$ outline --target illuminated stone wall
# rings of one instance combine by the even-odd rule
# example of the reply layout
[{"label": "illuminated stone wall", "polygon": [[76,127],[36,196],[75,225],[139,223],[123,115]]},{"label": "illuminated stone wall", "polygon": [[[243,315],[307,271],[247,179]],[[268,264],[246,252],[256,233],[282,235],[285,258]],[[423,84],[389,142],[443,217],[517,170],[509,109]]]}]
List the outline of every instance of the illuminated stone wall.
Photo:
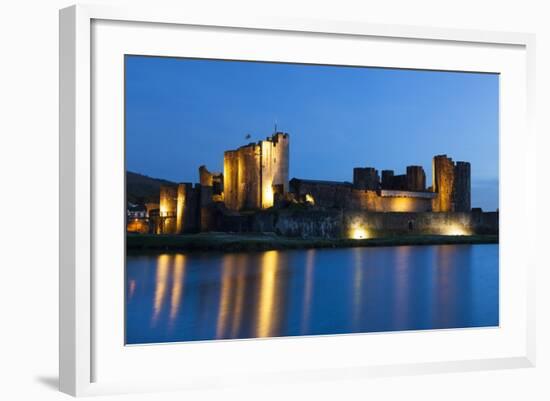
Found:
[{"label": "illuminated stone wall", "polygon": [[276,159],[275,150],[272,141],[260,141],[261,153],[261,167],[260,176],[261,194],[260,192],[261,200],[261,208],[265,209],[273,206],[274,195],[273,191],[274,179],[276,172],[276,166],[272,161]]},{"label": "illuminated stone wall", "polygon": [[361,229],[367,237],[375,237],[394,234],[417,234],[450,235],[498,234],[498,212],[457,212],[397,213],[378,213],[354,211],[344,212],[343,231],[347,237],[353,237],[355,230]]},{"label": "illuminated stone wall", "polygon": [[432,203],[431,198],[426,197],[426,193],[415,194],[407,191],[402,191],[401,196],[398,192],[393,196],[382,196],[383,192],[376,191],[355,189],[351,183],[343,182],[338,182],[292,179],[290,183],[291,192],[295,193],[296,199],[303,199],[307,196],[311,197],[315,206],[326,208],[331,208],[351,210],[360,210],[378,212],[422,212],[431,211]]},{"label": "illuminated stone wall", "polygon": [[[155,231],[160,234],[177,234],[198,232],[200,229],[200,202],[201,186],[196,184],[194,188],[191,183],[182,183],[177,185],[162,185],[160,191],[160,203],[158,221]],[[209,195],[211,199],[212,194],[210,186]]]},{"label": "illuminated stone wall", "polygon": [[238,168],[239,153],[236,149],[232,151],[226,151],[224,154],[224,202],[227,208],[231,210],[238,210],[240,206],[239,204],[238,189],[239,166]]},{"label": "illuminated stone wall", "polygon": [[160,188],[160,197],[159,210],[161,222],[160,229],[160,233],[165,234],[177,234],[177,222],[176,215],[177,217],[178,194],[178,186],[168,185],[162,185]]},{"label": "illuminated stone wall", "polygon": [[380,182],[377,171],[373,168],[355,168],[353,172],[353,183],[313,180],[291,179],[289,188],[297,200],[302,201],[307,197],[315,206],[327,208],[339,208],[349,210],[360,210],[376,212],[449,212],[453,211],[462,212],[470,211],[470,164],[466,162],[459,162],[455,163],[445,155],[440,155],[433,158],[433,186],[431,191],[426,191],[426,176],[424,170],[421,166],[407,166],[406,174],[396,176],[392,170],[382,170],[382,181]]},{"label": "illuminated stone wall", "polygon": [[305,200],[307,195],[308,199],[312,199],[315,206],[323,208],[344,208],[348,205],[351,198],[351,194],[353,187],[351,183],[347,182],[320,181],[316,180],[305,180],[293,178],[290,182],[290,191],[294,194],[296,199]]},{"label": "illuminated stone wall", "polygon": [[261,171],[260,167],[261,155],[261,146],[255,145],[243,147],[244,148],[239,149],[238,168],[238,210],[245,209],[257,209],[261,207]]},{"label": "illuminated stone wall", "polygon": [[438,213],[430,212],[384,212],[346,211],[337,209],[323,210],[306,209],[308,210],[269,209],[252,214],[235,214],[223,216],[220,226],[221,231],[261,233],[274,233],[281,236],[308,238],[314,237],[325,238],[372,238],[391,235],[407,234],[458,235],[485,234],[498,234],[499,221],[497,212],[483,212],[479,210],[470,212],[442,212]]},{"label": "illuminated stone wall", "polygon": [[[406,191],[364,191],[352,190],[351,197],[346,209],[351,210],[360,210],[376,212],[426,212],[431,211],[431,206],[432,199],[424,193],[417,193]],[[386,195],[387,192],[393,193]]]},{"label": "illuminated stone wall", "polygon": [[434,156],[432,165],[433,181],[432,190],[438,194],[434,199],[432,208],[434,212],[466,212],[471,210],[471,178],[470,163],[460,161],[455,164],[452,159],[444,155]]},{"label": "illuminated stone wall", "polygon": [[270,165],[269,173],[267,169],[262,171],[262,181],[268,183],[271,181],[271,185],[282,185],[285,194],[289,191],[289,134],[279,132],[262,142],[263,146],[270,149],[268,158],[267,153],[262,155],[262,165],[265,166]]},{"label": "illuminated stone wall", "polygon": [[202,164],[199,168],[199,177],[201,186],[212,186],[213,184],[213,173],[212,173],[203,165]]},{"label": "illuminated stone wall", "polygon": [[274,196],[274,185],[283,188],[283,192],[288,192],[289,152],[289,134],[277,133],[263,141],[244,146],[236,150],[226,151],[224,155],[224,203],[229,210],[264,209],[273,206]]},{"label": "illuminated stone wall", "polygon": [[203,165],[199,167],[199,173],[200,183],[202,187],[212,187],[212,199],[215,201],[223,201],[223,196],[224,184],[223,173],[211,172],[206,168],[207,167]]},{"label": "illuminated stone wall", "polygon": [[432,165],[432,190],[438,194],[433,201],[433,206],[432,208],[434,212],[445,212],[452,211],[452,201],[454,181],[454,164],[451,158],[449,158],[445,155],[438,155],[433,158]]}]

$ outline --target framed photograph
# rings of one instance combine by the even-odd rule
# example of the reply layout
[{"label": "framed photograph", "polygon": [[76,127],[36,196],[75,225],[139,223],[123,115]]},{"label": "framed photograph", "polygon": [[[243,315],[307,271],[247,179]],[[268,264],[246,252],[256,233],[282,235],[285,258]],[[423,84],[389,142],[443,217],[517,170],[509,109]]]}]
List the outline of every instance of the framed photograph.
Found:
[{"label": "framed photograph", "polygon": [[534,37],[527,34],[376,25],[366,23],[269,19],[235,20],[138,9],[115,9],[102,6],[74,6],[60,11],[60,390],[73,395],[202,388],[216,386],[459,371],[533,366],[535,362],[534,319],[534,254],[526,233],[534,232],[534,134],[531,127],[534,78]]}]

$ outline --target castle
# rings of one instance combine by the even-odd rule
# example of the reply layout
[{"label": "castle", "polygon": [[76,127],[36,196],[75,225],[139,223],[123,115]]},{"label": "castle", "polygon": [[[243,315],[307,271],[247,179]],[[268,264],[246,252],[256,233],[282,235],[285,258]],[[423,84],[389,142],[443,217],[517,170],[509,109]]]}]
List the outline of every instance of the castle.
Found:
[{"label": "castle", "polygon": [[[336,236],[346,235],[352,226],[369,224],[384,229],[412,231],[421,226],[425,233],[433,224],[454,225],[459,220],[464,232],[474,232],[474,225],[493,229],[498,222],[498,216],[490,216],[478,210],[471,211],[471,174],[470,163],[462,161],[455,162],[445,155],[434,156],[432,163],[432,187],[426,188],[426,173],[421,165],[408,166],[405,173],[396,175],[393,170],[382,170],[380,174],[374,167],[357,167],[353,169],[353,180],[340,182],[289,178],[289,133],[277,132],[266,139],[224,152],[223,172],[210,172],[206,166],[199,166],[200,184],[182,183],[175,186],[165,185],[161,187],[158,214],[152,213],[153,232],[161,234],[176,234],[206,231],[245,232],[274,231],[283,235]],[[292,205],[303,205],[299,212]],[[441,227],[431,231],[444,231]]]}]

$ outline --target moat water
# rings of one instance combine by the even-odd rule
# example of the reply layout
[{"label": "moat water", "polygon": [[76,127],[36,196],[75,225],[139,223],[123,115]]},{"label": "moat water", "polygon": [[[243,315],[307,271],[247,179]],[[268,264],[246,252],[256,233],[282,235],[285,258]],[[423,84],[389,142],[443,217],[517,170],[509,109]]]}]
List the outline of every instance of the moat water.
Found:
[{"label": "moat water", "polygon": [[499,292],[498,245],[442,245],[438,246],[402,246],[398,247],[296,250],[249,253],[129,254],[127,259],[126,320],[127,344],[287,336],[494,326],[499,324]]}]

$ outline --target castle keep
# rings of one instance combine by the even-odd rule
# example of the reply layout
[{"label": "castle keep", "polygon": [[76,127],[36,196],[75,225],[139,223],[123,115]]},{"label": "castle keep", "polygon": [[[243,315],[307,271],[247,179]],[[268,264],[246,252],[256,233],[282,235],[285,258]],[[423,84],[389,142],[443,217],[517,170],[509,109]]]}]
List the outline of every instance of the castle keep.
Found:
[{"label": "castle keep", "polygon": [[264,209],[273,206],[275,194],[283,194],[288,192],[289,186],[289,138],[288,134],[278,132],[265,140],[243,146],[235,150],[229,150],[224,153],[224,204],[230,210],[235,211],[247,209]]},{"label": "castle keep", "polygon": [[361,239],[369,229],[373,232],[466,233],[498,230],[498,213],[484,213],[479,209],[471,210],[471,171],[469,162],[455,161],[445,155],[436,155],[432,161],[432,186],[427,188],[425,171],[421,165],[408,165],[404,174],[397,174],[392,170],[382,170],[381,174],[373,167],[357,167],[352,170],[352,181],[328,181],[293,178],[289,181],[289,134],[277,132],[265,139],[223,153],[223,172],[210,172],[204,164],[198,168],[200,183],[161,186],[158,213],[151,213],[152,231],[161,234],[177,234],[207,231],[242,232],[273,232],[288,236],[314,236],[329,237],[348,236]]}]

